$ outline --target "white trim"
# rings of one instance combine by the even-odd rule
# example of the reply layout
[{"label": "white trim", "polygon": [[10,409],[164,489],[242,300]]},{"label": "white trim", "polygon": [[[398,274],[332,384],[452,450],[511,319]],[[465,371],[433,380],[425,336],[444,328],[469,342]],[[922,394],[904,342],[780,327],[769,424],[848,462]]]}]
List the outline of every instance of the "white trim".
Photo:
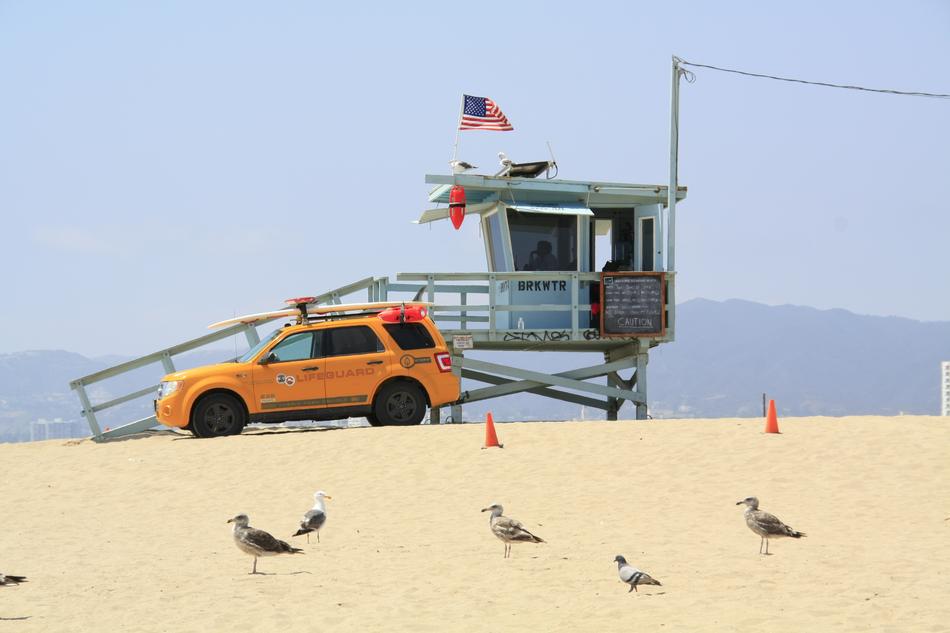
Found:
[{"label": "white trim", "polygon": [[586,207],[569,205],[541,205],[519,204],[509,204],[508,207],[517,211],[525,213],[560,215],[589,216],[595,215],[592,210]]}]

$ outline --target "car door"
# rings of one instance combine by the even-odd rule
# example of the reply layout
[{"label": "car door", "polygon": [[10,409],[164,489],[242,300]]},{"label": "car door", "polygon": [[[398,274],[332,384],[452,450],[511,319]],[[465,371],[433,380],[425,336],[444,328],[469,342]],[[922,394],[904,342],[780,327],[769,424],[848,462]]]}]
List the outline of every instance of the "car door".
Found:
[{"label": "car door", "polygon": [[281,411],[319,409],[325,407],[325,391],[322,373],[322,332],[318,330],[292,333],[280,340],[262,357],[268,360],[263,364],[256,364],[252,370],[255,400],[254,407],[258,413],[276,413]]},{"label": "car door", "polygon": [[391,354],[384,346],[372,328],[366,325],[334,326],[326,330],[326,339],[324,364],[325,388],[327,407],[370,406],[377,385],[388,376],[391,363]]}]

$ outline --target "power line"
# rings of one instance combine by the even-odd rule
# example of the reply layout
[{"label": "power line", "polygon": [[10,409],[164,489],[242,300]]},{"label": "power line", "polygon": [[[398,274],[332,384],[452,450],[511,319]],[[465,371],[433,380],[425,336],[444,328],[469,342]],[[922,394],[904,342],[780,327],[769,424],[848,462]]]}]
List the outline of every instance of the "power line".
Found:
[{"label": "power line", "polygon": [[[900,91],[899,90],[870,88],[860,86],[839,84],[798,79],[755,73],[734,69],[725,68],[704,64],[690,62],[677,58],[681,65],[706,68],[718,71],[760,78],[796,83],[869,92],[943,99],[950,99],[950,94]],[[691,82],[692,78],[686,77]]]}]

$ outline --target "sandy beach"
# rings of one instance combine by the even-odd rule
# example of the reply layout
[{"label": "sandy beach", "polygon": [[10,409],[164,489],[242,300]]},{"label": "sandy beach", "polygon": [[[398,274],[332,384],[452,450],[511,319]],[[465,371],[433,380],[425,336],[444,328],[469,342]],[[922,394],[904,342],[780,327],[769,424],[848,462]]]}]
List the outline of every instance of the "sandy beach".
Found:
[{"label": "sandy beach", "polygon": [[[763,420],[746,419],[498,424],[503,449],[482,450],[484,425],[324,430],[258,429],[237,437],[201,440],[168,431],[109,443],[51,441],[0,446],[2,517],[0,571],[28,576],[29,583],[0,589],[0,631],[385,631],[950,631],[950,425],[946,417],[782,418],[780,435],[762,434]],[[235,548],[227,520],[240,512],[250,515],[251,524],[305,549],[306,554],[260,559],[258,569],[268,575],[249,575],[252,559]],[[736,501],[749,496],[807,537],[773,541],[770,556],[758,555],[759,539],[746,526]],[[516,544],[508,561],[480,509],[496,501],[547,544]],[[290,538],[318,488],[332,495],[320,543]],[[619,554],[664,583],[629,594],[618,578],[613,557]]]}]

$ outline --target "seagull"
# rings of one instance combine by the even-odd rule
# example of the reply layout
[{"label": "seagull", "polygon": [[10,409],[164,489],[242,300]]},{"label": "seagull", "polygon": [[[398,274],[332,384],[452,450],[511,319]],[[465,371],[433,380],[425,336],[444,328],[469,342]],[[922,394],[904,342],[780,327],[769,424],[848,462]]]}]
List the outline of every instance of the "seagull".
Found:
[{"label": "seagull", "polygon": [[307,541],[309,544],[309,532],[316,532],[319,544],[320,539],[319,535],[319,531],[326,521],[327,516],[324,499],[333,499],[323,491],[321,490],[314,493],[314,507],[306,513],[300,523],[300,529],[292,536],[298,536],[303,534],[307,534]]},{"label": "seagull", "polygon": [[239,514],[226,522],[234,523],[233,534],[236,546],[242,551],[249,555],[255,557],[251,574],[257,574],[256,565],[258,557],[271,556],[287,553],[293,554],[304,553],[302,549],[292,547],[287,543],[276,538],[265,531],[249,527],[249,517],[245,514]]},{"label": "seagull", "polygon": [[457,174],[462,173],[469,170],[477,168],[477,166],[471,164],[465,161],[459,160],[453,160],[449,163],[453,170],[453,173]]},{"label": "seagull", "polygon": [[614,560],[618,565],[618,573],[621,580],[631,586],[628,592],[637,591],[637,585],[651,585],[662,586],[660,582],[656,580],[644,572],[628,564],[625,558],[621,555],[617,555]]},{"label": "seagull", "polygon": [[807,535],[802,532],[798,532],[785,524],[775,516],[771,514],[757,509],[760,501],[755,497],[749,497],[736,503],[736,505],[746,504],[747,508],[744,513],[745,519],[748,526],[753,532],[761,537],[759,554],[763,554],[762,547],[764,541],[765,549],[765,555],[769,555],[768,548],[768,539],[785,537],[800,538]]},{"label": "seagull", "polygon": [[501,170],[495,174],[496,177],[501,176],[506,176],[511,169],[513,164],[511,160],[507,156],[504,152],[498,152],[498,156],[501,167]]},{"label": "seagull", "polygon": [[11,586],[16,585],[23,582],[27,582],[27,578],[24,576],[6,575],[0,572],[0,586]]},{"label": "seagull", "polygon": [[544,543],[544,540],[525,529],[523,525],[518,521],[512,518],[502,516],[503,510],[503,506],[499,504],[494,504],[481,510],[482,512],[491,511],[490,522],[490,528],[493,534],[505,543],[505,559],[510,556],[511,548],[511,544],[515,542]]}]

